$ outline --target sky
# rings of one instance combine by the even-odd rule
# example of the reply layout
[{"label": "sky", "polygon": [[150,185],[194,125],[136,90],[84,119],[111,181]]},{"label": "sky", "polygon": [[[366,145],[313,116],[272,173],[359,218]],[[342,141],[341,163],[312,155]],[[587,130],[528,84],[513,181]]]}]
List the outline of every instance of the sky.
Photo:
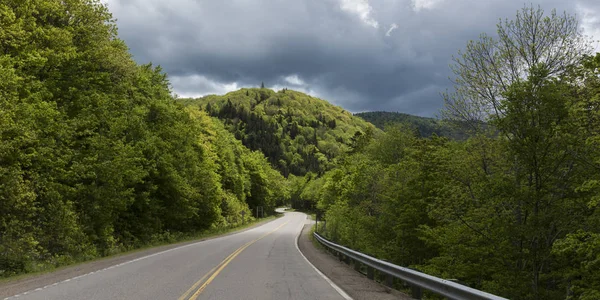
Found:
[{"label": "sky", "polygon": [[[493,35],[500,19],[513,18],[524,5],[538,5],[548,13],[553,9],[577,16],[584,34],[600,40],[600,0],[541,0],[524,3],[520,0],[167,0],[103,0],[117,21],[120,38],[127,43],[134,58],[139,63],[151,63],[161,66],[168,74],[174,92],[181,97],[198,97],[210,94],[223,94],[244,87],[258,87],[263,81],[266,87],[278,90],[285,87],[305,92],[343,107],[351,112],[374,111],[391,111],[431,117],[435,117],[443,107],[441,92],[452,89],[450,65],[455,54],[482,33]],[[600,51],[599,43],[594,42],[595,51]]]}]

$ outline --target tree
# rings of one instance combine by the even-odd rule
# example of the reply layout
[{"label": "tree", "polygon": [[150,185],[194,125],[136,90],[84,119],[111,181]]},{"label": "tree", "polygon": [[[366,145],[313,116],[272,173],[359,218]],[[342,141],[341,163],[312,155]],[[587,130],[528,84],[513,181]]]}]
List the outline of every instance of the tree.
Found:
[{"label": "tree", "polygon": [[[515,20],[498,24],[498,40],[482,35],[479,41],[469,43],[452,68],[456,75],[456,93],[445,96],[446,106],[445,116],[453,120],[469,122],[475,130],[480,130],[480,123],[487,122],[498,136],[491,144],[483,142],[478,149],[482,164],[456,184],[465,189],[464,200],[452,200],[463,205],[452,214],[438,214],[438,220],[444,224],[431,238],[443,246],[440,257],[432,261],[432,265],[447,263],[451,257],[461,263],[446,269],[473,278],[480,277],[480,284],[490,291],[513,298],[530,299],[557,299],[564,296],[560,291],[559,269],[551,255],[553,244],[570,232],[576,231],[582,224],[570,220],[587,216],[586,196],[576,190],[582,183],[583,168],[577,162],[576,154],[581,152],[581,144],[576,137],[577,130],[569,114],[569,106],[576,101],[574,83],[567,76],[589,50],[588,42],[582,35],[575,18],[565,14],[559,17],[554,10],[550,16],[544,16],[543,10],[525,7],[517,15]],[[492,273],[480,273],[476,257],[488,257],[486,264]],[[457,252],[465,243],[471,246]],[[504,154],[498,155],[498,149],[504,149]]]},{"label": "tree", "polygon": [[564,264],[566,268],[562,270],[562,275],[568,279],[568,299],[578,299],[591,300],[600,298],[600,273],[596,271],[600,266],[600,234],[582,231],[570,234],[565,238],[554,244],[553,252]]},{"label": "tree", "polygon": [[261,82],[261,89],[264,88],[265,88],[264,83],[265,82]]},{"label": "tree", "polygon": [[581,145],[577,150],[577,160],[584,168],[583,176],[584,182],[576,189],[587,197],[587,214],[578,218],[581,225],[578,231],[572,232],[555,243],[552,252],[563,267],[560,273],[568,290],[568,299],[596,299],[600,297],[600,276],[596,270],[600,261],[600,214],[598,214],[600,205],[600,176],[598,171],[600,166],[600,52],[595,55],[584,57],[582,65],[574,70],[572,80],[578,83],[575,101],[569,105],[569,113],[576,128],[574,136]]},{"label": "tree", "polygon": [[455,64],[451,67],[455,75],[455,92],[451,94],[447,93],[443,94],[446,107],[443,116],[450,120],[467,122],[475,128],[484,121],[501,117],[505,114],[500,102],[504,99],[504,95],[514,84],[527,80],[534,68],[547,70],[545,76],[550,77],[560,76],[578,64],[583,55],[590,52],[590,43],[583,35],[576,18],[565,13],[559,16],[554,9],[548,17],[542,9],[531,6],[522,8],[517,14],[515,20],[506,20],[497,25],[497,39],[483,33],[478,40],[469,42],[464,52],[459,52],[458,57],[454,57]]}]

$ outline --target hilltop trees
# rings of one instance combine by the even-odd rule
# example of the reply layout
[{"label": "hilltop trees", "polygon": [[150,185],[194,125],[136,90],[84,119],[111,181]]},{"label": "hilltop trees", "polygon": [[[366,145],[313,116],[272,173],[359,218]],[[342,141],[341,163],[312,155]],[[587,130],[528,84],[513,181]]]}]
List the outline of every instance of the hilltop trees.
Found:
[{"label": "hilltop trees", "polygon": [[276,92],[269,89],[244,89],[221,96],[208,96],[198,99],[180,99],[183,103],[207,108],[209,114],[222,120],[230,131],[249,148],[263,152],[271,164],[287,177],[291,174],[301,176],[310,173],[321,174],[333,166],[335,159],[353,147],[353,139],[356,134],[362,135],[371,132],[380,132],[370,124],[324,101],[296,91]]}]

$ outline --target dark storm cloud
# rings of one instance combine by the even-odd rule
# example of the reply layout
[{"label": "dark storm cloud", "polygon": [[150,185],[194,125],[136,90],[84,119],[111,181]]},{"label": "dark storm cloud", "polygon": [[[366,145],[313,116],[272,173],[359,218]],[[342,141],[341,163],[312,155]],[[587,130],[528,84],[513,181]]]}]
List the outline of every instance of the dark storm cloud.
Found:
[{"label": "dark storm cloud", "polygon": [[[443,105],[439,93],[451,87],[449,65],[452,55],[464,47],[469,39],[475,39],[482,32],[493,34],[499,18],[510,18],[524,5],[521,1],[489,0],[221,0],[108,0],[109,8],[117,19],[121,37],[128,43],[134,56],[139,62],[160,64],[169,73],[175,92],[184,96],[224,92],[246,86],[257,86],[264,81],[267,86],[280,88],[285,86],[305,91],[333,102],[351,111],[383,110],[404,112],[427,116],[435,115]],[[585,17],[587,29],[592,32],[599,22],[600,4],[592,0],[570,1],[541,0],[533,2],[549,12],[552,8]]]}]

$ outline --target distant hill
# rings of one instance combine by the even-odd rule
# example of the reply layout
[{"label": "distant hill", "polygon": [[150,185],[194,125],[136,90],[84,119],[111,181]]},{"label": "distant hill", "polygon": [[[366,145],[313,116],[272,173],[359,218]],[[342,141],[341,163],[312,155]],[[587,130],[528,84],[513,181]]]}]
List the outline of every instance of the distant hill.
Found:
[{"label": "distant hill", "polygon": [[371,124],[339,107],[322,100],[300,92],[285,89],[277,92],[264,88],[245,88],[222,96],[212,95],[197,99],[179,99],[185,105],[196,105],[207,111],[210,115],[221,119],[229,130],[250,149],[262,151],[272,164],[284,174],[304,175],[308,172],[322,173],[331,167],[334,158],[351,150],[358,136],[374,133],[380,131]]},{"label": "distant hill", "polygon": [[405,124],[417,130],[422,137],[428,137],[435,133],[437,135],[459,140],[466,139],[467,135],[465,132],[450,126],[437,119],[417,116],[408,114],[395,112],[376,111],[374,112],[367,112],[357,113],[353,115],[363,119],[371,123],[380,129],[384,130],[387,124],[396,124],[398,123]]}]

